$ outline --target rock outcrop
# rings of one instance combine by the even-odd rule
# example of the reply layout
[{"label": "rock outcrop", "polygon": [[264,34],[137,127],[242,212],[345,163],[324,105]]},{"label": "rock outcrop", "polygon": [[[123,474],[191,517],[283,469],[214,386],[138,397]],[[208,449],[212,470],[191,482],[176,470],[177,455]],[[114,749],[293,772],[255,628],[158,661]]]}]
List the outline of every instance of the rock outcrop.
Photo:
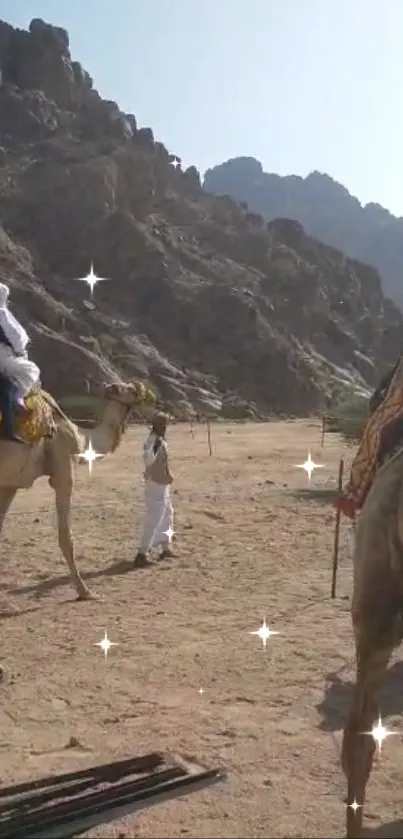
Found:
[{"label": "rock outcrop", "polygon": [[[12,305],[32,334],[31,355],[42,367],[44,384],[57,396],[85,390],[87,384],[136,375],[152,382],[172,411],[248,416],[279,412],[307,415],[322,408],[336,391],[348,388],[365,392],[374,385],[378,371],[395,359],[403,332],[403,315],[382,295],[378,273],[307,236],[300,224],[280,218],[269,224],[228,198],[218,198],[203,192],[195,166],[183,171],[178,158],[155,140],[151,128],[139,128],[133,115],[122,113],[115,103],[102,100],[82,66],[71,59],[67,32],[35,20],[24,33],[0,21],[0,220],[0,277],[11,286]],[[74,279],[88,274],[92,262],[97,275],[110,279],[97,285],[92,298],[86,285]]]},{"label": "rock outcrop", "polygon": [[309,234],[359,260],[375,266],[381,274],[384,291],[393,301],[403,309],[403,218],[397,218],[378,204],[372,203],[364,206],[341,185],[326,174],[314,171],[305,178],[292,175],[284,177],[263,171],[261,163],[250,157],[238,157],[206,171],[203,188],[216,195],[227,195],[249,207],[251,211],[262,216],[266,221],[281,216],[287,216],[300,222]]}]

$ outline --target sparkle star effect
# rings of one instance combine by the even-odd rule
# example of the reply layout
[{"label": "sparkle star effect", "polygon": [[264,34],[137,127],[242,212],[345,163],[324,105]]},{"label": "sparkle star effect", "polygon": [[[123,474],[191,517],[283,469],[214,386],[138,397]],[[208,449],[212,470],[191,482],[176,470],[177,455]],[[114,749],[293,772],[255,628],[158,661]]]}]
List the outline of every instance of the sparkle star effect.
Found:
[{"label": "sparkle star effect", "polygon": [[168,540],[168,543],[171,544],[173,535],[174,535],[174,530],[170,527],[165,531],[164,530],[163,535],[166,535]]},{"label": "sparkle star effect", "polygon": [[389,736],[396,735],[397,732],[393,732],[386,728],[383,724],[380,715],[378,721],[378,722],[372,726],[371,731],[363,732],[364,734],[372,736],[377,746],[379,755],[381,754],[381,750],[383,741]]},{"label": "sparkle star effect", "polygon": [[201,687],[198,692],[199,692],[200,695],[203,695],[204,691],[202,687]]},{"label": "sparkle star effect", "polygon": [[180,168],[181,166],[181,161],[179,158],[175,157],[171,162],[171,165],[176,169]]},{"label": "sparkle star effect", "polygon": [[90,438],[88,446],[83,452],[79,454],[79,458],[85,460],[88,464],[89,473],[91,476],[92,470],[92,465],[98,458],[103,457],[103,454],[98,453],[93,449],[91,440]]},{"label": "sparkle star effect", "polygon": [[309,450],[307,460],[302,464],[297,465],[297,467],[305,470],[308,476],[308,480],[310,481],[313,472],[315,468],[323,468],[323,465],[314,463],[314,461],[312,460],[310,451]]},{"label": "sparkle star effect", "polygon": [[359,808],[363,806],[357,802],[355,798],[354,801],[350,804],[348,804],[348,807],[352,809],[355,814]]},{"label": "sparkle star effect", "polygon": [[85,282],[89,285],[91,297],[93,297],[94,288],[97,283],[109,280],[109,278],[98,277],[93,270],[93,263],[91,263],[90,271],[88,275],[83,277],[77,278],[78,281]]},{"label": "sparkle star effect", "polygon": [[105,657],[106,659],[110,648],[113,646],[117,646],[118,644],[109,640],[106,630],[105,631],[104,637],[101,641],[94,644],[95,646],[99,646],[104,652]]},{"label": "sparkle star effect", "polygon": [[266,647],[267,641],[271,636],[277,635],[281,634],[279,632],[271,630],[266,624],[266,620],[264,617],[262,625],[257,631],[253,631],[248,634],[257,635],[261,638],[264,648]]}]

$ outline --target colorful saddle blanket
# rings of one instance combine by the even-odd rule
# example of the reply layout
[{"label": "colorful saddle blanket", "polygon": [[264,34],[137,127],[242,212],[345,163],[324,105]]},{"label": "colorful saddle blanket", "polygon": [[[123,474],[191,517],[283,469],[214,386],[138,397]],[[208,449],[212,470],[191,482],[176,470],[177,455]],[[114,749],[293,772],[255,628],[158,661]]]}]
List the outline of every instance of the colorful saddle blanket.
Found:
[{"label": "colorful saddle blanket", "polygon": [[28,412],[26,415],[22,415],[17,416],[16,427],[16,433],[26,442],[32,445],[37,444],[42,439],[53,435],[56,429],[52,408],[41,390],[36,390],[27,395],[25,399],[25,405]]}]

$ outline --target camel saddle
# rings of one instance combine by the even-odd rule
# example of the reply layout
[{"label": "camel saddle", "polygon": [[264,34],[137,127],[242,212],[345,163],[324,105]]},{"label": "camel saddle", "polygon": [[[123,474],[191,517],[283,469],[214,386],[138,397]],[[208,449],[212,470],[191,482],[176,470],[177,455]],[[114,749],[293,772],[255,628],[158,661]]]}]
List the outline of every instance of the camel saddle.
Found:
[{"label": "camel saddle", "polygon": [[16,410],[16,422],[15,427],[17,435],[28,444],[32,445],[36,445],[45,437],[52,437],[56,429],[52,408],[49,402],[46,398],[46,394],[39,388],[28,393],[24,400],[26,413],[19,413],[18,408]]}]

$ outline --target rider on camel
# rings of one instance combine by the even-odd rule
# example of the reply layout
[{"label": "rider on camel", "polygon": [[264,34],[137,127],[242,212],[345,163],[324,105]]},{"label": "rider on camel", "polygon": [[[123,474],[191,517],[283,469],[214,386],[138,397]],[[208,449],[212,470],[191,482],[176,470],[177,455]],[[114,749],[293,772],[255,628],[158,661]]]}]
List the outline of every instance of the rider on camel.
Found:
[{"label": "rider on camel", "polygon": [[24,328],[13,315],[8,307],[9,288],[0,282],[0,375],[1,379],[0,394],[0,406],[2,417],[0,429],[1,439],[24,443],[22,439],[15,434],[14,424],[16,412],[22,413],[26,412],[24,399],[32,389],[40,386],[40,371],[36,364],[28,359],[26,348],[30,340]]}]

